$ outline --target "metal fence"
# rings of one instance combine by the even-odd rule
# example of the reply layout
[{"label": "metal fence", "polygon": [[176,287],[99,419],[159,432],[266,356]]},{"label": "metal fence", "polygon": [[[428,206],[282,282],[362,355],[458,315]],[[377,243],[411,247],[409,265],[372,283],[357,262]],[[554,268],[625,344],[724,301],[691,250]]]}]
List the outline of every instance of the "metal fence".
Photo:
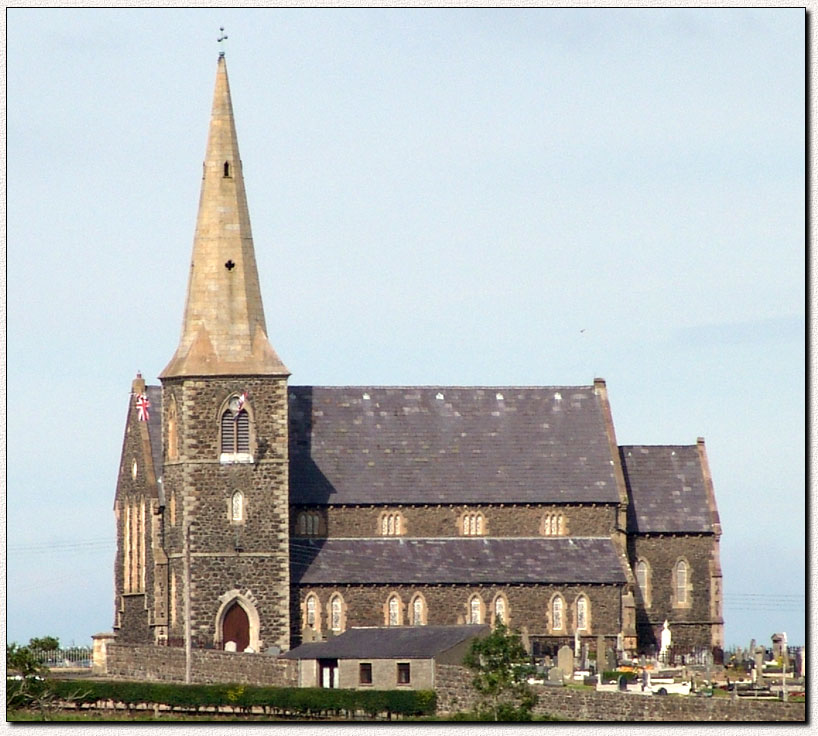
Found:
[{"label": "metal fence", "polygon": [[50,668],[69,667],[92,667],[93,651],[92,647],[72,647],[70,648],[46,651],[44,650],[33,650],[34,655],[40,663]]}]

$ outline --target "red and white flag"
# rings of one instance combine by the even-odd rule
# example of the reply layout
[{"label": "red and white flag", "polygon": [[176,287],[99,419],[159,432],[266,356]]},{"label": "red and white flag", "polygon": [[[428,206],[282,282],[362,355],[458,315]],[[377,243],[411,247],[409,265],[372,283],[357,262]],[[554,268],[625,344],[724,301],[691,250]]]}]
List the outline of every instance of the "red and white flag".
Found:
[{"label": "red and white flag", "polygon": [[239,397],[237,407],[236,413],[240,412],[243,408],[247,401],[248,395],[246,391],[243,391]]},{"label": "red and white flag", "polygon": [[135,400],[139,421],[148,421],[149,417],[149,413],[150,401],[144,393],[139,395],[136,395]]}]

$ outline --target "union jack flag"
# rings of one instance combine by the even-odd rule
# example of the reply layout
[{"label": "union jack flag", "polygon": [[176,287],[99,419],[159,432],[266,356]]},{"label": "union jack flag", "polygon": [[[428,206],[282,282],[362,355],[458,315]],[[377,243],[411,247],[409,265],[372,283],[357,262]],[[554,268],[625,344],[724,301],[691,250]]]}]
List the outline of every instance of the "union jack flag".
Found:
[{"label": "union jack flag", "polygon": [[239,397],[236,412],[237,414],[242,410],[248,399],[248,395],[246,391],[243,391]]},{"label": "union jack flag", "polygon": [[139,421],[148,421],[149,417],[149,413],[150,401],[144,393],[139,395],[136,395],[135,400]]}]

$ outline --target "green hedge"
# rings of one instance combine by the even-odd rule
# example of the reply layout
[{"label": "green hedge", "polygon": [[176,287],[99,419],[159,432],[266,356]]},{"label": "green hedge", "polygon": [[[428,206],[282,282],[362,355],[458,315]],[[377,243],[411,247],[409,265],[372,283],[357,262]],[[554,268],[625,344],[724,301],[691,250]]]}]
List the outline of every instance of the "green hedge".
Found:
[{"label": "green hedge", "polygon": [[609,671],[603,671],[603,680],[608,681],[612,680],[618,682],[620,676],[625,676],[627,682],[634,682],[637,680],[638,676],[637,672],[631,671],[607,670]]},{"label": "green hedge", "polygon": [[196,709],[228,705],[249,711],[250,707],[261,706],[266,714],[295,715],[343,714],[351,716],[360,711],[374,717],[381,713],[410,716],[434,714],[437,700],[433,691],[389,690],[351,690],[312,688],[278,688],[231,684],[192,685],[140,682],[57,680],[50,683],[57,697],[69,698],[78,703],[94,703],[101,700],[110,700],[130,706],[146,703]]}]

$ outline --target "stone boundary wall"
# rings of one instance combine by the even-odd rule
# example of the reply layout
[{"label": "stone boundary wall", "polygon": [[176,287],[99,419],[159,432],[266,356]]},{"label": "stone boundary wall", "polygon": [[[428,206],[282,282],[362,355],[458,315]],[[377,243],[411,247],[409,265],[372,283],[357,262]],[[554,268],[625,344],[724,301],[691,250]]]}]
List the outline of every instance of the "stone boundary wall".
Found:
[{"label": "stone boundary wall", "polygon": [[[789,703],[741,698],[737,700],[722,698],[685,697],[669,695],[663,697],[621,693],[599,692],[561,687],[534,686],[539,699],[534,713],[553,715],[571,720],[594,721],[715,721],[806,721],[806,703]],[[470,685],[471,675],[461,666],[437,664],[435,678],[439,714],[471,710],[477,702],[476,695]]]},{"label": "stone boundary wall", "polygon": [[[191,681],[198,684],[217,683],[238,683],[265,686],[297,687],[297,662],[293,660],[282,660],[270,655],[226,652],[218,650],[192,649]],[[107,675],[114,678],[174,682],[185,682],[185,652],[183,648],[148,645],[137,645],[107,644]]]}]

